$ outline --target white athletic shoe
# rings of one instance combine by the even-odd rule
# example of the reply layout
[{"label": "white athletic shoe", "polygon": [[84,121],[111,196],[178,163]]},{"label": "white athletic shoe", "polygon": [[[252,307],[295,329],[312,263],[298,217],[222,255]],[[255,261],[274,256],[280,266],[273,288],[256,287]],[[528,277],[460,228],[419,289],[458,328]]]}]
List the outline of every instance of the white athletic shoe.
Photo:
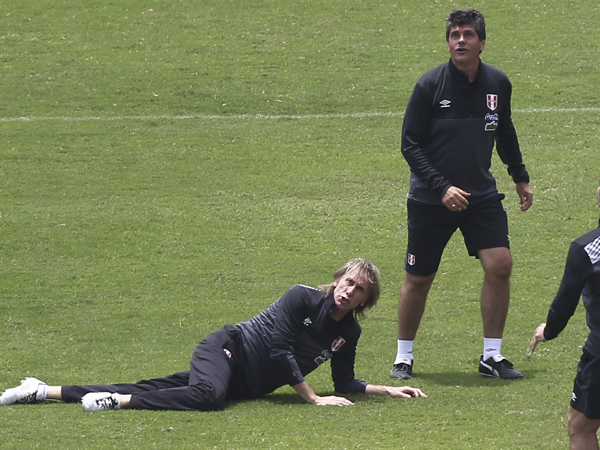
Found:
[{"label": "white athletic shoe", "polygon": [[31,404],[40,402],[45,400],[45,398],[38,398],[38,386],[47,384],[36,378],[28,377],[21,381],[21,385],[16,387],[5,390],[0,397],[0,405],[25,404]]},{"label": "white athletic shoe", "polygon": [[120,402],[118,398],[118,394],[115,394],[107,392],[92,392],[94,393],[89,393],[83,396],[81,401],[85,412],[105,411],[107,410],[120,409]]}]

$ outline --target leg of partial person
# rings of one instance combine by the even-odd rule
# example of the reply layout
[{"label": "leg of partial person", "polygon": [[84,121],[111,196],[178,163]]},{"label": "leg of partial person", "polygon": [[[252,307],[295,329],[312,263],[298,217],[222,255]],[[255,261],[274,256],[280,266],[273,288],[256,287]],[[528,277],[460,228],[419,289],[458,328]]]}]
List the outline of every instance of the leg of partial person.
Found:
[{"label": "leg of partial person", "polygon": [[585,415],[571,407],[570,406],[568,418],[568,431],[570,442],[570,450],[599,450],[597,432],[600,425],[600,419],[594,420],[588,419]]}]

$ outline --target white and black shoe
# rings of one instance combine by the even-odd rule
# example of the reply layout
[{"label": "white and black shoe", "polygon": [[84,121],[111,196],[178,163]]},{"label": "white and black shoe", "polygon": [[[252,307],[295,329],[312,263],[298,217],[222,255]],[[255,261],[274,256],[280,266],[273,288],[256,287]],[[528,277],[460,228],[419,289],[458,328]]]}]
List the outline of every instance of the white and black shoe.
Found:
[{"label": "white and black shoe", "polygon": [[83,396],[81,400],[84,412],[106,411],[109,410],[120,409],[120,402],[116,393],[102,392],[92,392],[94,393],[89,393]]},{"label": "white and black shoe", "polygon": [[514,370],[513,364],[508,361],[505,357],[499,354],[489,358],[484,361],[482,355],[479,365],[479,371],[481,375],[489,377],[504,379],[517,379],[523,377],[522,373],[515,369]]},{"label": "white and black shoe", "polygon": [[405,358],[406,359],[402,359],[397,363],[395,363],[390,374],[390,378],[401,380],[410,379],[412,378],[413,360]]},{"label": "white and black shoe", "polygon": [[46,383],[43,382],[36,378],[28,377],[21,381],[21,385],[16,387],[5,390],[0,397],[0,405],[25,404],[34,404],[45,400],[45,389],[43,396],[40,389],[39,395],[38,392],[40,386],[46,386]]}]

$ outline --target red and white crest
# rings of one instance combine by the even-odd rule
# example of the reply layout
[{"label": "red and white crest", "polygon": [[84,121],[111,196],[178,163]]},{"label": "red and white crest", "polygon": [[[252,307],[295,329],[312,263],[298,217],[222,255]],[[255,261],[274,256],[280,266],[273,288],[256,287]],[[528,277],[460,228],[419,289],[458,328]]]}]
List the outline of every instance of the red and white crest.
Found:
[{"label": "red and white crest", "polygon": [[497,108],[498,104],[498,95],[496,94],[487,94],[487,105],[489,109],[493,111]]},{"label": "red and white crest", "polygon": [[416,259],[415,255],[409,253],[407,256],[407,263],[412,266],[413,265],[415,264],[416,260]]},{"label": "red and white crest", "polygon": [[342,337],[338,337],[333,341],[331,349],[335,352],[336,351],[340,349],[344,344],[346,342],[344,338]]}]

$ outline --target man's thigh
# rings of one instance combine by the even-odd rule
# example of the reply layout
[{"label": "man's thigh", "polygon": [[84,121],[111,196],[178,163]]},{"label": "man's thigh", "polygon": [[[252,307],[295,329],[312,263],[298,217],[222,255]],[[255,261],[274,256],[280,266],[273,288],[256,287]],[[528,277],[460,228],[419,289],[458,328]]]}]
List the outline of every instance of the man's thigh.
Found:
[{"label": "man's thigh", "polygon": [[510,248],[507,216],[500,200],[492,199],[468,207],[464,213],[464,220],[461,222],[460,227],[469,255],[477,257],[480,250],[501,247]]},{"label": "man's thigh", "polygon": [[190,376],[189,385],[195,385],[202,381],[209,381],[217,388],[227,390],[228,385],[239,356],[241,336],[238,329],[232,326],[226,326],[209,335],[198,344],[193,353],[190,364]]},{"label": "man's thigh", "polygon": [[600,419],[600,360],[585,350],[584,350],[581,358],[578,364],[576,377],[575,377],[572,397],[571,402],[571,407],[583,414],[590,420]]},{"label": "man's thigh", "polygon": [[408,241],[405,259],[404,268],[408,273],[418,276],[428,276],[437,272],[443,251],[454,232],[458,229],[461,217],[459,212],[451,212],[444,206],[430,205],[414,202],[409,200],[407,205],[408,223]]}]

